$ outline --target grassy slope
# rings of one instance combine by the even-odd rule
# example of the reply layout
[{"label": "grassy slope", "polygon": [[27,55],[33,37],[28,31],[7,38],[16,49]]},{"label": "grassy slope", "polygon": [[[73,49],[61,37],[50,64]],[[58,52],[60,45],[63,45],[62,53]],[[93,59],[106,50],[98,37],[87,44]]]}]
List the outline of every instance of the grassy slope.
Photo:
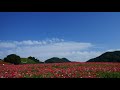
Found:
[{"label": "grassy slope", "polygon": [[23,63],[32,64],[37,63],[33,61],[33,60],[25,58],[21,58],[21,62]]}]

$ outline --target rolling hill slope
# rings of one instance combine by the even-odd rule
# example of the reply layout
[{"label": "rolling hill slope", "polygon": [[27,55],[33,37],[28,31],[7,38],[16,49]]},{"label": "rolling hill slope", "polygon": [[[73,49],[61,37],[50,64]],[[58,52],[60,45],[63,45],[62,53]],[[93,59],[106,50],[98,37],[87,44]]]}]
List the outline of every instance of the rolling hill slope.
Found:
[{"label": "rolling hill slope", "polygon": [[95,58],[89,60],[86,62],[120,62],[120,51],[115,51],[111,52],[106,52],[99,56]]}]

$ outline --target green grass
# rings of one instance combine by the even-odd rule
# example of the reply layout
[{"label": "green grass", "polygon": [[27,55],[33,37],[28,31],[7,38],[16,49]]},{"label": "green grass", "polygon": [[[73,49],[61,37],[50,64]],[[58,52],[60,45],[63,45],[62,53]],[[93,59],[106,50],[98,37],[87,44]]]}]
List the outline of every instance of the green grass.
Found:
[{"label": "green grass", "polygon": [[30,59],[25,58],[21,58],[21,63],[24,64],[35,64],[36,62]]},{"label": "green grass", "polygon": [[98,72],[98,77],[103,78],[120,78],[120,72],[100,72],[99,74]]}]

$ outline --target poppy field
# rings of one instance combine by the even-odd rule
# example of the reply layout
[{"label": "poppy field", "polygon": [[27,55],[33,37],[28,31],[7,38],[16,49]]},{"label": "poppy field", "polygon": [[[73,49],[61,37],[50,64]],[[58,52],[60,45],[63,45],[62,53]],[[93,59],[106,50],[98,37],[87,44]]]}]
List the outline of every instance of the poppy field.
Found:
[{"label": "poppy field", "polygon": [[52,63],[46,64],[48,63],[44,64],[23,64],[19,65],[7,64],[0,64],[0,78],[120,78],[120,63],[101,62],[71,62],[69,63]]}]

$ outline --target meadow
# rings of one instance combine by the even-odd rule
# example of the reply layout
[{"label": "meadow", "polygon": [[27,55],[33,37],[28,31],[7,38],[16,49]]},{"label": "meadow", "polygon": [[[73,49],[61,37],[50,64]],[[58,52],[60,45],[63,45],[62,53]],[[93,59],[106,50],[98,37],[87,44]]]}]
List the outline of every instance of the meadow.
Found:
[{"label": "meadow", "polygon": [[50,63],[42,64],[22,64],[18,65],[3,63],[5,64],[1,63],[0,64],[0,78],[120,78],[120,63],[101,62],[72,62],[68,63],[52,63],[48,64]]}]

